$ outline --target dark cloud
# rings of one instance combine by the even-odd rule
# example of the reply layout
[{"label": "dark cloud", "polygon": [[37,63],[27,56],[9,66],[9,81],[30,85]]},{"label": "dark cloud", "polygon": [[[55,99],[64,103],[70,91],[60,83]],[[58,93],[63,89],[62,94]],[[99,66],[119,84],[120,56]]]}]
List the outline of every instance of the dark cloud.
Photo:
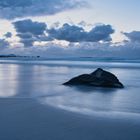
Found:
[{"label": "dark cloud", "polygon": [[92,30],[88,32],[86,39],[87,41],[91,42],[106,41],[111,41],[112,40],[110,35],[114,33],[115,32],[111,25],[97,25],[97,26],[92,29]]},{"label": "dark cloud", "polygon": [[62,11],[65,10],[70,9],[75,7],[83,5],[83,0],[0,0],[0,17],[2,18],[11,19],[20,17],[31,16],[47,15],[51,15]]},{"label": "dark cloud", "polygon": [[16,35],[20,38],[20,42],[24,44],[25,47],[32,46],[34,41],[36,40],[36,36],[35,38],[34,35],[30,33],[19,33]]},{"label": "dark cloud", "polygon": [[89,31],[88,32],[83,28],[76,25],[71,25],[67,23],[66,23],[61,27],[59,29],[58,24],[56,27],[56,25],[50,29],[47,29],[47,25],[44,23],[40,22],[36,22],[29,19],[24,19],[26,20],[22,20],[14,22],[13,24],[17,32],[17,36],[20,38],[20,42],[24,44],[25,46],[29,46],[33,45],[33,42],[38,41],[51,41],[56,39],[59,40],[64,40],[70,42],[98,42],[100,41],[107,42],[111,41],[111,34],[115,33],[114,32],[111,25],[107,25],[101,24],[96,26]]},{"label": "dark cloud", "polygon": [[63,40],[65,40],[71,42],[90,42],[107,41],[111,41],[111,37],[110,35],[114,33],[114,28],[113,30],[111,25],[107,25],[101,24],[103,25],[98,25],[92,29],[88,32],[86,31],[81,27],[74,25],[70,25],[66,23],[62,27],[57,29],[53,28],[49,30],[48,31],[50,37],[54,39]]},{"label": "dark cloud", "polygon": [[11,32],[7,32],[4,36],[7,38],[11,38],[12,37],[12,33]]},{"label": "dark cloud", "polygon": [[32,20],[28,19],[25,20],[17,21],[13,23],[17,32],[20,33],[30,33],[34,35],[42,35],[44,32],[46,28],[46,24],[41,22],[33,22]]},{"label": "dark cloud", "polygon": [[3,49],[4,49],[9,46],[8,40],[7,42],[5,39],[0,39],[0,48]]},{"label": "dark cloud", "polygon": [[33,38],[32,37],[34,36],[30,33],[21,33],[17,34],[17,36],[23,39]]},{"label": "dark cloud", "polygon": [[46,30],[46,26],[47,27],[45,23],[40,22],[36,22],[29,19],[27,19],[25,20],[17,21],[13,23],[14,26],[17,32],[17,36],[20,38],[20,42],[24,44],[24,46],[32,46],[34,41],[39,40],[37,39],[42,38],[42,35],[43,37]]},{"label": "dark cloud", "polygon": [[34,38],[25,38],[27,39],[23,38],[25,39],[21,38],[20,42],[24,44],[25,47],[29,47],[33,46],[33,44],[35,40]]},{"label": "dark cloud", "polygon": [[128,37],[129,40],[133,42],[137,42],[140,43],[140,31],[133,31],[129,33],[124,33],[126,32],[122,33],[127,37]]},{"label": "dark cloud", "polygon": [[48,31],[49,36],[54,39],[63,40],[65,40],[71,42],[79,42],[79,41],[84,39],[85,37],[85,32],[83,28],[73,25],[72,26],[68,24],[64,24],[63,27],[57,29],[53,28],[49,30]]}]

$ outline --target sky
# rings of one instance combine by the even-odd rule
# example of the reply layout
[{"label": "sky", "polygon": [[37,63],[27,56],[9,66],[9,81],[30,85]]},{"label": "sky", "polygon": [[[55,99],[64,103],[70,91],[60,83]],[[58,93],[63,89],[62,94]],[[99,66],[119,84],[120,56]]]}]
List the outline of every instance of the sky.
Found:
[{"label": "sky", "polygon": [[66,56],[70,57],[81,56],[88,57],[86,56],[95,57],[112,57],[123,58],[121,57],[139,58],[140,48],[140,20],[139,16],[140,10],[140,0],[17,0],[0,0],[0,47],[1,51],[0,54],[14,54],[35,55],[39,55],[51,57],[59,57]]}]

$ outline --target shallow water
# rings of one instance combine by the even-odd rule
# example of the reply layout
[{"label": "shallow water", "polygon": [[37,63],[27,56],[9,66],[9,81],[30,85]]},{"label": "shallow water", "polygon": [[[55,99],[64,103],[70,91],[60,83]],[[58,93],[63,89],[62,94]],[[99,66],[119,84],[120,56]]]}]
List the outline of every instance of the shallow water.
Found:
[{"label": "shallow water", "polygon": [[[97,113],[103,115],[103,114],[108,116],[112,115],[116,116],[120,116],[120,114],[126,115],[128,116],[130,114],[140,118],[140,72],[139,74],[140,68],[139,69],[140,63],[130,63],[106,62],[100,62],[66,61],[31,61],[31,60],[26,63],[26,61],[22,61],[14,60],[15,61],[7,60],[0,60],[0,98],[33,98],[38,101],[38,103],[49,105],[62,109],[79,113],[90,115],[94,115]],[[76,87],[68,87],[61,84],[73,77],[83,73],[89,73],[93,72],[96,68],[101,66],[107,70],[117,75],[121,82],[125,85],[125,89],[118,89],[100,88],[80,86]]]}]

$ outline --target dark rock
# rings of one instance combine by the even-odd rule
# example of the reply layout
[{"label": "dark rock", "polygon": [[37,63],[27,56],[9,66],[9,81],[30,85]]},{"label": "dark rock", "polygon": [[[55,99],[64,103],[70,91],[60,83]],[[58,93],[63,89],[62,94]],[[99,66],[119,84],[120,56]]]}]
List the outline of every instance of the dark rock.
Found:
[{"label": "dark rock", "polygon": [[118,88],[122,88],[124,87],[122,83],[121,83],[115,75],[100,68],[98,68],[98,69],[93,72],[94,73],[88,74],[84,74],[77,77],[72,78],[72,79],[65,83],[63,84],[66,85],[86,85],[90,86],[103,87]]}]

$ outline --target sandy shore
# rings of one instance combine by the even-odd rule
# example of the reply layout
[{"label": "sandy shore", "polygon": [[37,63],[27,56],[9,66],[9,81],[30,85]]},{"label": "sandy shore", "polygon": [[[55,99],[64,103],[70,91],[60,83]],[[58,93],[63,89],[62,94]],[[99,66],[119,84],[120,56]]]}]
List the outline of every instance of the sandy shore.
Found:
[{"label": "sandy shore", "polygon": [[36,100],[32,99],[20,98],[9,98],[4,99],[0,99],[0,140],[140,140],[140,124],[135,123],[127,121],[119,120],[104,119],[104,117],[100,118],[96,117],[90,117],[61,110],[53,108],[49,106],[39,104]]}]

